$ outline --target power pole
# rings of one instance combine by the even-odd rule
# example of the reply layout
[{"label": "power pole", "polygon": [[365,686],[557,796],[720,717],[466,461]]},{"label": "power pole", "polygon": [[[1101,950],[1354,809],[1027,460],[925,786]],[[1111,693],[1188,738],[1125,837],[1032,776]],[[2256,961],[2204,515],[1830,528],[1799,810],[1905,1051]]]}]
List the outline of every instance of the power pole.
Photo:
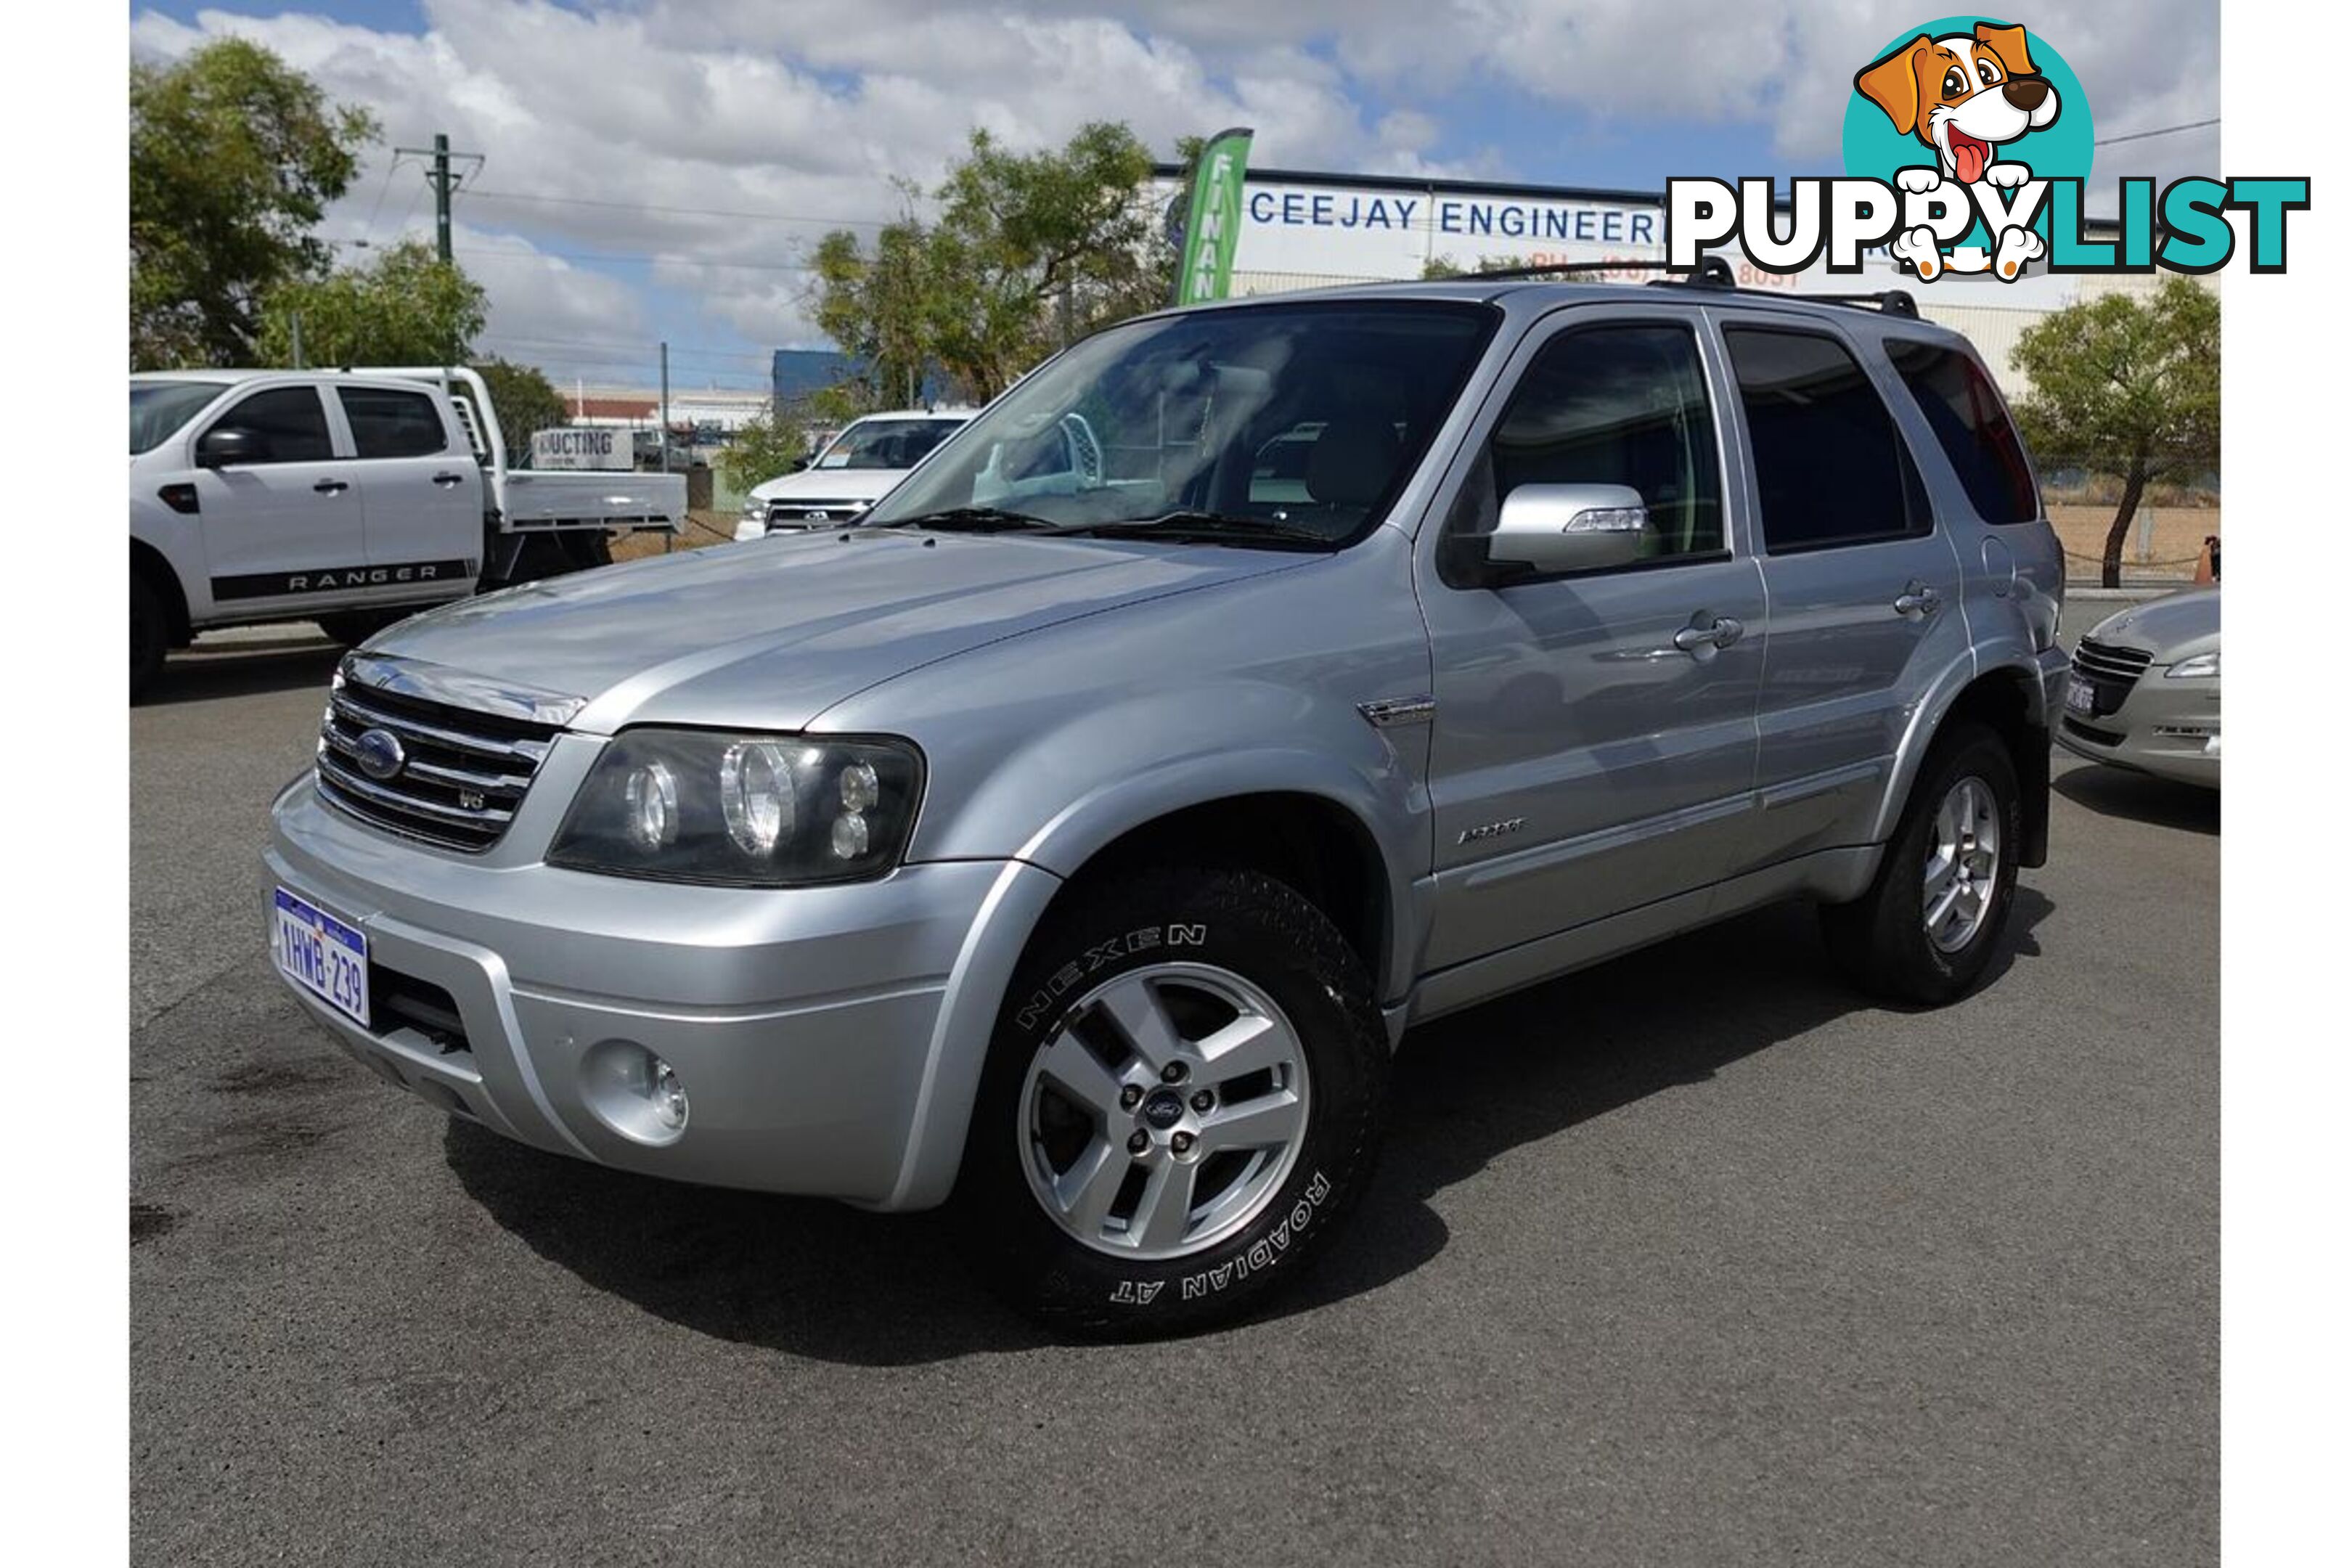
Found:
[{"label": "power pole", "polygon": [[431,160],[425,177],[436,195],[436,247],[439,259],[446,264],[453,260],[452,240],[451,195],[466,176],[452,173],[452,161],[471,163],[467,174],[478,173],[486,162],[485,154],[451,152],[446,133],[436,133],[432,148],[394,148],[395,154],[415,156]]},{"label": "power pole", "polygon": [[[670,470],[670,424],[668,349],[664,340],[660,344],[660,435],[661,470],[666,476]],[[669,552],[673,535],[666,531],[663,535],[663,550],[665,554]]]}]

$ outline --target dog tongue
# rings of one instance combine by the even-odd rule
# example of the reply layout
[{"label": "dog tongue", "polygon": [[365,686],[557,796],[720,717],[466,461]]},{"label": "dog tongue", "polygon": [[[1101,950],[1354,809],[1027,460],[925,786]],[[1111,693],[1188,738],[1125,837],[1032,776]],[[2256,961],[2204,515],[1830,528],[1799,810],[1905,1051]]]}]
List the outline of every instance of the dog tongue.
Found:
[{"label": "dog tongue", "polygon": [[1953,153],[1958,176],[1961,184],[1974,184],[1981,176],[1986,162],[1986,149],[1982,143],[1972,140],[1965,141],[1954,138]]}]

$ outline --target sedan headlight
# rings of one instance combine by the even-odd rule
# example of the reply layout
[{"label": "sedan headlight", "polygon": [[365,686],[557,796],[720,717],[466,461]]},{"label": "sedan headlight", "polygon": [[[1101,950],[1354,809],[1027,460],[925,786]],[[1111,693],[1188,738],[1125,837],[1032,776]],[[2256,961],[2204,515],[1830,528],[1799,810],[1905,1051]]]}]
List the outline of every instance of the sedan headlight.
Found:
[{"label": "sedan headlight", "polygon": [[625,731],[609,743],[589,773],[547,857],[551,864],[606,874],[730,885],[781,886],[856,879],[882,875],[898,861],[911,829],[922,784],[920,756],[907,742],[646,729]]},{"label": "sedan headlight", "polygon": [[2191,657],[2170,667],[2167,672],[2167,679],[2219,678],[2221,670],[2221,655],[2218,649]]}]

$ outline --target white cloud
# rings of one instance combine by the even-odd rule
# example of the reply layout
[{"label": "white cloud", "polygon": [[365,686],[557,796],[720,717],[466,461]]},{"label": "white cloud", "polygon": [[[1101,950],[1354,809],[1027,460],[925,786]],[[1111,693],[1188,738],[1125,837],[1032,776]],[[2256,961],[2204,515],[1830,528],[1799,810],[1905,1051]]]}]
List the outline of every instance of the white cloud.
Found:
[{"label": "white cloud", "polygon": [[[1124,120],[1158,150],[1225,123],[1253,124],[1261,165],[1494,176],[1553,163],[1551,147],[1478,147],[1441,161],[1447,94],[1506,87],[1578,116],[1602,116],[1620,147],[1658,125],[1762,124],[1758,166],[1832,161],[1853,70],[1921,14],[1886,0],[1724,5],[1721,0],[1013,0],[1008,5],[910,0],[641,0],[572,9],[539,0],[426,0],[421,37],[293,13],[261,18],[206,10],[190,25],[142,12],[131,24],[134,57],[169,58],[222,33],[252,37],[383,121],[387,139],[329,221],[331,235],[382,237],[416,209],[419,174],[413,163],[388,176],[389,146],[421,146],[437,131],[489,161],[459,202],[466,262],[492,290],[494,328],[507,336],[598,339],[652,331],[688,301],[710,334],[766,345],[812,342],[793,263],[827,227],[888,220],[902,208],[893,178],[933,184],[978,125],[1022,150],[1057,143],[1087,119]],[[2104,135],[2151,129],[2219,113],[2215,0],[2156,0],[2130,9],[2087,0],[2044,0],[2031,20],[2082,75]],[[2103,153],[2098,176],[2214,168],[2210,132],[2127,143]],[[551,253],[663,258],[641,269],[659,295]]]}]

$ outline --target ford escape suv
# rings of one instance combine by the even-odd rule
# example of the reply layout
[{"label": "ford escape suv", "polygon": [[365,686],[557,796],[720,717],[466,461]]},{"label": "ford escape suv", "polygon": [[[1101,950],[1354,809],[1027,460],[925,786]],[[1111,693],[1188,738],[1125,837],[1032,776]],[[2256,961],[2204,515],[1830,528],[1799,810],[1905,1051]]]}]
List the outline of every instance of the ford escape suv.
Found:
[{"label": "ford escape suv", "polygon": [[2052,719],[2063,701],[2060,552],[2000,397],[1964,339],[1916,319],[1902,295],[1827,304],[1692,284],[1635,288],[1494,280],[1367,288],[1169,311],[1119,324],[1066,350],[966,425],[857,527],[676,555],[517,588],[415,617],[350,655],[332,682],[313,770],[278,797],[262,889],[276,963],[297,997],[357,1059],[437,1107],[542,1150],[656,1175],[901,1210],[955,1204],[978,1261],[1031,1313],[1080,1332],[1160,1333],[1225,1320],[1301,1271],[1363,1189],[1381,1135],[1390,1056],[1411,1026],[1777,899],[1816,900],[1833,960],[1866,988],[1913,1005],[1948,1002],[1977,982],[2002,936],[2019,869],[2044,858]]}]

